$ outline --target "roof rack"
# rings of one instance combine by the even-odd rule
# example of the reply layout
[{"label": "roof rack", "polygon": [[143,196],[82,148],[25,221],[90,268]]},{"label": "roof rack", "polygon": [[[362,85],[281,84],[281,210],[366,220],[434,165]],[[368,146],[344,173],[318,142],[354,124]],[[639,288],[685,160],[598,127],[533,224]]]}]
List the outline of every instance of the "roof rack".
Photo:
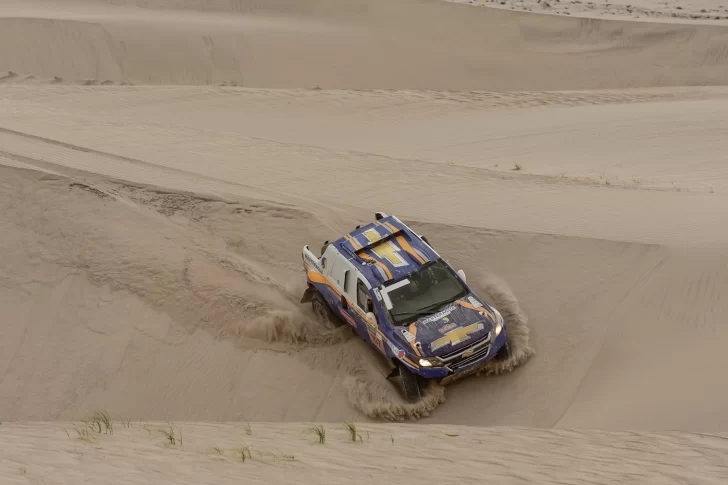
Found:
[{"label": "roof rack", "polygon": [[357,254],[377,246],[390,240],[395,237],[405,234],[405,229],[398,229],[398,230],[384,236],[380,238],[375,241],[370,243],[355,250]]}]

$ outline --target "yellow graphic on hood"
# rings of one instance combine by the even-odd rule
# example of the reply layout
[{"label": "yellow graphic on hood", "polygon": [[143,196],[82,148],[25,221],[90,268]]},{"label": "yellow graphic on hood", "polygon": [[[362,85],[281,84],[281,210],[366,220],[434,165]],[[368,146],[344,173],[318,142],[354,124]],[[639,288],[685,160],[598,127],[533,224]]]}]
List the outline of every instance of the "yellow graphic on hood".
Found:
[{"label": "yellow graphic on hood", "polygon": [[449,332],[442,337],[432,342],[431,346],[431,350],[434,351],[449,344],[453,346],[470,339],[470,335],[484,329],[484,324],[479,322],[463,327],[457,328]]},{"label": "yellow graphic on hood", "polygon": [[[407,261],[401,256],[400,248],[391,241],[387,241],[370,249],[379,259],[385,260],[395,267],[400,267],[408,265]],[[375,242],[383,237],[373,228],[363,231],[364,236],[368,239],[370,243]]]}]

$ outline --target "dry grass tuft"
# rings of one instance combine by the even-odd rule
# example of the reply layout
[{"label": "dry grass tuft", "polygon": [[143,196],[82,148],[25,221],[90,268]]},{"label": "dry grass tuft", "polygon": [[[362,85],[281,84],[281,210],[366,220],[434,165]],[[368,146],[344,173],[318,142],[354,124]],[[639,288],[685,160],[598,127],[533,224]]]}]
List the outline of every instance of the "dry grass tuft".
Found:
[{"label": "dry grass tuft", "polygon": [[160,433],[164,435],[168,442],[173,446],[179,443],[180,446],[183,446],[183,442],[182,431],[178,426],[174,426],[170,423],[168,423],[168,428],[166,429],[159,430]]},{"label": "dry grass tuft", "polygon": [[110,415],[105,411],[97,411],[99,410],[93,412],[93,413],[89,420],[83,421],[89,428],[99,433],[103,431],[107,434],[113,434],[113,424]]},{"label": "dry grass tuft", "polygon": [[357,432],[357,428],[355,423],[344,423],[349,433],[352,442],[356,442],[358,438],[363,444],[363,440],[362,437]]},{"label": "dry grass tuft", "polygon": [[93,440],[93,435],[91,434],[91,430],[87,424],[83,426],[76,425],[75,424],[73,428],[77,435],[77,439],[89,443]]},{"label": "dry grass tuft", "polygon": [[241,455],[241,462],[245,462],[246,458],[252,460],[252,454],[250,448],[247,446],[242,446],[234,450]]},{"label": "dry grass tuft", "polygon": [[325,444],[326,438],[326,433],[325,429],[323,425],[318,425],[311,428],[311,431],[317,436],[319,445],[320,444]]}]

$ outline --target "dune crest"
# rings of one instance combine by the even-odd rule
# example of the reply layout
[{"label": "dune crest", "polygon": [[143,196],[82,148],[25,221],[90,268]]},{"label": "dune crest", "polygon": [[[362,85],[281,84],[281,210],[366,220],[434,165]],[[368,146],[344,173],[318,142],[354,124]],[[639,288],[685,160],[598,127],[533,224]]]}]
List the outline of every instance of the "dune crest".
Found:
[{"label": "dune crest", "polygon": [[[145,84],[228,85],[273,88],[488,90],[562,90],[694,85],[725,85],[726,58],[723,54],[728,44],[728,26],[694,26],[549,16],[498,9],[485,9],[430,0],[301,0],[210,2],[138,1],[80,1],[16,0],[0,4],[0,72],[11,70],[45,78],[103,82]],[[38,42],[23,42],[29,36]]]}]

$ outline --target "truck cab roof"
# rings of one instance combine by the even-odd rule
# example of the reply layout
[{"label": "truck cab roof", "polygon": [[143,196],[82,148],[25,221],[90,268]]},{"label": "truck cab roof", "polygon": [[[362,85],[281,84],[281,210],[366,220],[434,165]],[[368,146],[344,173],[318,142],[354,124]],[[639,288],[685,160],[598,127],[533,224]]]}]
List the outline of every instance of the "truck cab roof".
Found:
[{"label": "truck cab roof", "polygon": [[359,227],[333,242],[332,245],[352,262],[367,280],[371,287],[376,287],[394,281],[411,273],[431,261],[436,261],[440,256],[411,229],[394,216],[388,216],[377,214],[378,219],[368,224]]}]

